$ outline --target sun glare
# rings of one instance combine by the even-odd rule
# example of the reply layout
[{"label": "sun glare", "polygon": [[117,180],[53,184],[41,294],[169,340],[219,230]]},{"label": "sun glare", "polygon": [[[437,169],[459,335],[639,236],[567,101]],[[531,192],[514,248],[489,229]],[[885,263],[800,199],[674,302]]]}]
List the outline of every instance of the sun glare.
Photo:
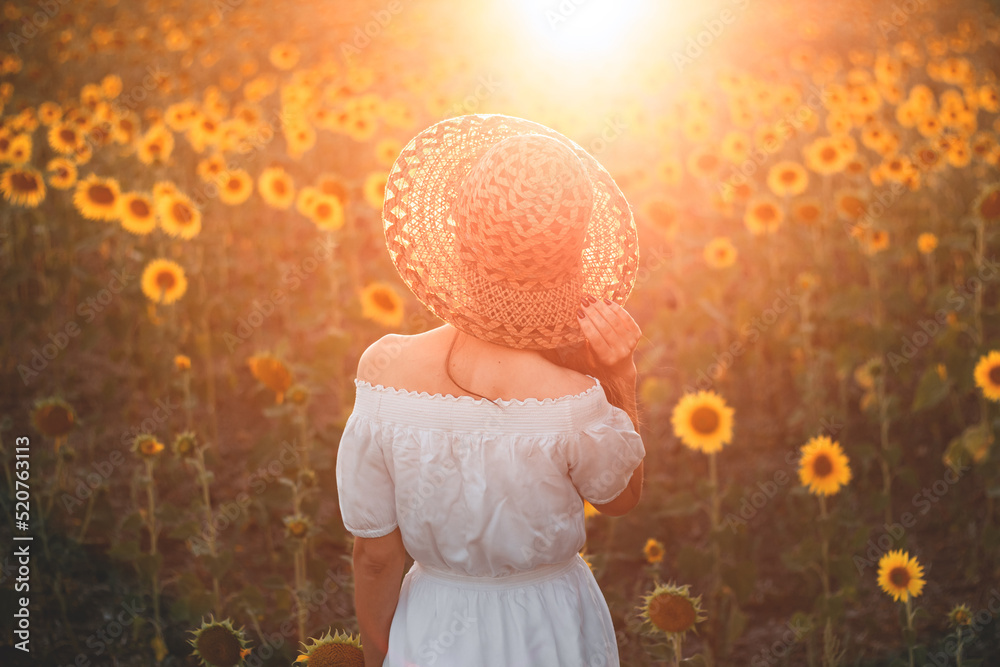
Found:
[{"label": "sun glare", "polygon": [[563,0],[556,2],[541,0],[518,0],[520,14],[527,33],[537,46],[553,55],[576,59],[604,57],[627,44],[630,33],[641,24],[643,16],[651,10],[650,0]]}]

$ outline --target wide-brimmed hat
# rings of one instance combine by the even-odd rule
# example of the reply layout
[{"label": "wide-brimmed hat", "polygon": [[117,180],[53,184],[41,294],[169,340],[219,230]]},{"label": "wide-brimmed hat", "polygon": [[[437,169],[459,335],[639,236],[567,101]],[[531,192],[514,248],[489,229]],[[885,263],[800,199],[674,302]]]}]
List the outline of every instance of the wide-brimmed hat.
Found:
[{"label": "wide-brimmed hat", "polygon": [[633,287],[638,263],[637,233],[630,207],[609,173],[581,147],[558,132],[537,123],[503,115],[465,115],[442,121],[417,134],[401,152],[387,178],[382,222],[388,251],[402,279],[429,310],[456,328],[478,338],[513,348],[551,349],[584,341],[576,312],[585,293],[624,304]]}]

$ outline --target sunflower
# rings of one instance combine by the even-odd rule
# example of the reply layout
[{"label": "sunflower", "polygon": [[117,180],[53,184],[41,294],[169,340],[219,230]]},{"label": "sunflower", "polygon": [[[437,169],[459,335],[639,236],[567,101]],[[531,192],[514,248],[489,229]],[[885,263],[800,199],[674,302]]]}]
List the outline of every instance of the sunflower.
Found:
[{"label": "sunflower", "polygon": [[145,433],[137,436],[133,439],[132,451],[147,459],[156,459],[166,447],[156,439],[156,437],[150,434]]},{"label": "sunflower", "polygon": [[695,597],[691,595],[689,586],[677,586],[672,583],[657,585],[652,592],[643,597],[641,612],[644,627],[654,631],[663,633],[672,639],[680,639],[689,631],[694,631],[696,624],[706,619],[701,605],[701,596]]},{"label": "sunflower", "polygon": [[385,138],[378,143],[375,148],[376,159],[379,164],[387,168],[391,167],[402,150],[403,147],[400,141],[393,138]]},{"label": "sunflower", "polygon": [[966,604],[957,604],[949,611],[948,616],[949,623],[954,627],[967,626],[971,624],[972,620],[972,612]]},{"label": "sunflower", "polygon": [[1000,220],[1000,185],[994,184],[984,188],[982,192],[973,205],[973,209],[978,216],[986,222],[995,222]]},{"label": "sunflower", "polygon": [[284,395],[292,383],[291,374],[282,361],[267,353],[260,353],[248,358],[248,365],[253,376],[276,394],[276,403],[283,403]]},{"label": "sunflower", "polygon": [[124,229],[134,234],[141,235],[146,235],[152,232],[156,226],[156,216],[152,198],[148,195],[137,192],[124,193],[119,199],[118,206],[118,216]]},{"label": "sunflower", "polygon": [[46,193],[46,187],[41,173],[29,167],[13,166],[6,169],[0,176],[0,190],[5,200],[15,205],[31,208],[35,208],[44,200]]},{"label": "sunflower", "polygon": [[888,248],[889,246],[889,234],[887,230],[881,229],[866,229],[857,227],[859,231],[859,241],[861,244],[861,250],[865,255],[872,256]]},{"label": "sunflower", "polygon": [[765,197],[758,197],[747,203],[744,219],[745,224],[751,233],[758,235],[775,232],[781,225],[784,215],[782,207],[777,202]]},{"label": "sunflower", "polygon": [[660,563],[663,559],[665,551],[664,546],[661,542],[650,537],[642,550],[648,563],[653,564]]},{"label": "sunflower", "polygon": [[822,219],[823,213],[823,208],[819,200],[813,197],[796,199],[791,206],[791,218],[800,224],[810,226],[816,224]]},{"label": "sunflower", "polygon": [[321,229],[335,230],[340,228],[344,225],[345,219],[343,206],[338,198],[328,195],[318,194],[312,204],[309,216],[312,221]]},{"label": "sunflower", "polygon": [[287,393],[287,396],[290,403],[301,406],[304,405],[308,402],[310,394],[308,389],[303,385],[297,384],[290,387]]},{"label": "sunflower", "polygon": [[851,480],[851,472],[848,460],[839,443],[833,442],[828,436],[816,436],[811,439],[802,447],[799,469],[799,477],[802,484],[807,487],[810,492],[816,495],[832,495],[836,493]]},{"label": "sunflower", "polygon": [[36,401],[31,412],[30,418],[33,425],[43,436],[53,438],[59,443],[73,430],[77,422],[77,416],[72,406],[58,396]]},{"label": "sunflower", "polygon": [[63,111],[59,104],[51,101],[47,101],[40,104],[37,111],[39,120],[43,126],[50,127],[62,118]]},{"label": "sunflower", "polygon": [[295,205],[298,212],[307,217],[311,215],[312,208],[321,194],[317,188],[312,186],[305,186],[299,190],[296,199]]},{"label": "sunflower", "polygon": [[390,284],[383,282],[373,282],[364,288],[360,295],[363,316],[386,326],[394,327],[399,325],[403,317],[403,302],[401,298]]},{"label": "sunflower", "polygon": [[72,155],[79,147],[83,143],[81,131],[69,122],[64,121],[53,124],[48,131],[48,141],[53,150],[64,155]]},{"label": "sunflower", "polygon": [[286,536],[293,539],[304,539],[309,536],[312,528],[312,524],[308,517],[301,515],[291,515],[284,517],[283,522],[286,528]]},{"label": "sunflower", "polygon": [[172,132],[164,126],[158,125],[150,129],[138,140],[136,148],[136,156],[144,165],[161,165],[167,163],[173,150],[175,141]]},{"label": "sunflower", "polygon": [[588,501],[584,500],[584,518],[588,519],[601,513]]},{"label": "sunflower", "polygon": [[803,149],[806,165],[815,172],[822,175],[832,174],[843,170],[851,156],[844,150],[836,137],[822,137],[815,140]]},{"label": "sunflower", "polygon": [[720,148],[723,158],[734,164],[739,164],[746,160],[749,155],[751,147],[751,141],[749,136],[744,132],[737,130],[731,130],[723,139]]},{"label": "sunflower", "polygon": [[360,637],[338,631],[331,635],[329,630],[319,638],[309,638],[312,643],[307,645],[303,642],[304,650],[295,662],[304,661],[311,667],[364,667],[364,656]]},{"label": "sunflower", "polygon": [[267,204],[275,208],[284,210],[289,208],[295,200],[295,190],[293,181],[281,166],[273,166],[263,170],[258,179],[258,189],[262,197]]},{"label": "sunflower", "polygon": [[836,210],[840,217],[845,220],[851,222],[856,222],[866,215],[868,204],[864,195],[858,191],[850,190],[839,191],[835,196],[836,206]]},{"label": "sunflower", "polygon": [[194,648],[193,655],[199,658],[202,664],[208,667],[237,667],[249,652],[247,639],[242,628],[235,629],[229,619],[219,622],[215,621],[212,615],[207,622],[203,619],[198,630],[191,631],[194,636],[188,641]]},{"label": "sunflower", "polygon": [[703,253],[705,261],[711,268],[720,269],[728,267],[735,263],[737,255],[737,250],[728,237],[716,237],[705,246]]},{"label": "sunflower", "polygon": [[288,154],[294,159],[297,159],[314,146],[317,138],[315,129],[307,123],[303,122],[297,122],[285,126],[284,131]]},{"label": "sunflower", "polygon": [[113,178],[100,178],[92,174],[85,179],[77,182],[73,198],[74,205],[84,218],[95,220],[112,221],[116,217],[118,210],[118,200],[120,196],[120,187],[117,180]]},{"label": "sunflower", "polygon": [[226,162],[224,156],[218,152],[198,161],[196,168],[196,173],[203,182],[209,182],[214,180],[226,169]]},{"label": "sunflower", "polygon": [[981,357],[974,369],[974,377],[976,385],[982,390],[985,397],[990,400],[995,401],[1000,401],[1000,351],[994,350]]},{"label": "sunflower", "polygon": [[669,186],[674,186],[680,183],[683,177],[684,172],[683,165],[678,158],[671,157],[664,160],[657,167],[657,174],[663,183]]},{"label": "sunflower", "polygon": [[929,232],[919,234],[917,241],[917,246],[920,253],[925,255],[930,254],[935,250],[938,245],[938,239],[936,235]]},{"label": "sunflower", "polygon": [[242,169],[236,169],[227,172],[220,179],[222,182],[219,191],[220,200],[224,203],[230,205],[237,205],[247,200],[252,192],[253,188],[253,184],[252,179],[248,172]]},{"label": "sunflower", "polygon": [[706,453],[716,452],[732,440],[733,416],[733,409],[727,406],[723,398],[710,390],[685,394],[674,408],[671,419],[675,435],[680,438],[682,443],[689,448]]},{"label": "sunflower", "polygon": [[880,587],[897,601],[906,601],[921,594],[925,582],[923,578],[923,569],[915,558],[909,557],[908,553],[901,550],[894,550],[882,556],[879,563],[878,580]]},{"label": "sunflower", "polygon": [[342,203],[347,201],[348,197],[348,191],[346,186],[340,178],[333,174],[326,173],[319,176],[316,182],[315,187],[320,193],[337,197]]},{"label": "sunflower", "polygon": [[802,193],[808,185],[808,173],[805,168],[796,162],[785,160],[773,165],[767,175],[767,185],[776,196],[794,196]]},{"label": "sunflower", "polygon": [[5,149],[0,157],[0,162],[7,162],[14,165],[22,165],[30,161],[33,148],[33,143],[30,135],[26,134],[19,134],[10,139]]},{"label": "sunflower", "polygon": [[171,304],[181,297],[187,290],[187,280],[183,268],[173,260],[159,258],[151,261],[144,269],[141,280],[142,291],[150,301],[156,303]]},{"label": "sunflower", "polygon": [[375,172],[368,175],[364,182],[363,191],[365,201],[375,209],[381,210],[384,202],[385,191],[388,178],[388,172]]},{"label": "sunflower", "polygon": [[677,233],[678,212],[674,203],[670,199],[660,196],[654,196],[645,202],[642,207],[645,217],[669,239],[673,238]]},{"label": "sunflower", "polygon": [[185,195],[179,192],[169,194],[155,198],[156,207],[161,227],[168,235],[185,239],[191,239],[201,231],[202,218],[201,213],[191,200]]},{"label": "sunflower", "polygon": [[46,168],[49,186],[61,190],[65,190],[71,187],[76,183],[78,176],[77,168],[75,163],[68,159],[63,157],[55,157],[47,163]]},{"label": "sunflower", "polygon": [[300,50],[294,44],[286,42],[281,42],[272,46],[269,53],[269,58],[272,64],[277,68],[283,70],[293,69],[300,59]]}]

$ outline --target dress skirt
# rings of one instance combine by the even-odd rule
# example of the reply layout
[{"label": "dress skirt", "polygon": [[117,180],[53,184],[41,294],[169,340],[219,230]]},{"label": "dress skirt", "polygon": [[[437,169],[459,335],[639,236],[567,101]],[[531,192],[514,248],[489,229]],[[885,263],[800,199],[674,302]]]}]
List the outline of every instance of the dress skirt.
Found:
[{"label": "dress skirt", "polygon": [[389,649],[382,667],[619,667],[619,658],[615,634],[609,609],[589,566],[579,555],[563,563],[541,566],[529,571],[501,577],[474,577],[430,568],[415,562],[404,578],[389,637]]}]

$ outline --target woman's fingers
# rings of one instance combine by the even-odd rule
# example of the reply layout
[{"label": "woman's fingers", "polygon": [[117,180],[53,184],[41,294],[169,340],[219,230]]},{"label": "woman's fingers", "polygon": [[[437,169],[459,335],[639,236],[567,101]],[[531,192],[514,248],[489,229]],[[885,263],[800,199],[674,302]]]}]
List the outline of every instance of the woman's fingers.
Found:
[{"label": "woman's fingers", "polygon": [[581,329],[587,338],[599,361],[606,365],[613,365],[632,353],[641,333],[631,316],[622,307],[615,303],[608,304],[601,300],[582,308],[584,316],[580,321]]}]

